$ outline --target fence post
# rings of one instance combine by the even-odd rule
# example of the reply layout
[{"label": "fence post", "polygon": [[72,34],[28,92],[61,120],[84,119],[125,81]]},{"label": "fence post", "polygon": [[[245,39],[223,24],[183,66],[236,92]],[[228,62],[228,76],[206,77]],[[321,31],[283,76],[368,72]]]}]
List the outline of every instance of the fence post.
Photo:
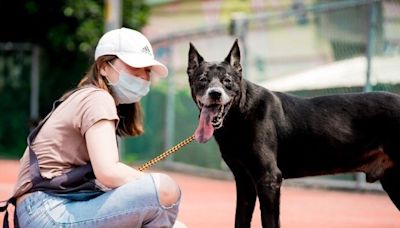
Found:
[{"label": "fence post", "polygon": [[111,30],[120,28],[122,23],[122,15],[121,11],[122,7],[122,4],[121,0],[106,0],[104,5],[105,9],[104,26],[105,31],[109,31]]},{"label": "fence post", "polygon": [[[371,75],[372,59],[375,49],[376,36],[377,22],[377,3],[373,2],[369,4],[369,15],[368,38],[366,56],[367,60],[366,73],[366,82],[363,91],[365,92],[369,92],[373,90],[372,88],[371,81]],[[357,173],[356,176],[356,187],[359,191],[360,190],[364,189],[365,181],[365,174],[363,173]]]},{"label": "fence post", "polygon": [[372,59],[375,49],[376,38],[377,22],[377,3],[373,2],[369,4],[369,14],[368,39],[366,56],[367,58],[366,81],[366,83],[364,89],[365,92],[369,92],[372,91],[371,81],[370,76],[371,78],[371,71]]},{"label": "fence post", "polygon": [[241,58],[242,60],[242,67],[243,77],[247,78],[247,72],[248,66],[247,68],[248,61],[247,57],[248,55],[248,51],[247,44],[246,40],[248,31],[249,19],[244,13],[236,13],[231,17],[229,32],[230,30],[230,35],[234,36],[238,38],[242,41],[242,45],[243,45]]},{"label": "fence post", "polygon": [[34,122],[38,121],[39,117],[39,98],[40,84],[39,80],[40,62],[39,57],[40,59],[40,47],[37,45],[32,45],[32,50],[31,59],[32,57],[31,66],[31,73],[30,78],[31,82],[30,101],[30,119],[33,123]]},{"label": "fence post", "polygon": [[[105,32],[120,28],[122,24],[122,14],[121,12],[122,8],[122,4],[121,0],[106,0],[104,6],[104,12],[105,10],[104,19],[104,28]],[[118,137],[117,136],[119,155],[121,158],[125,155],[126,151],[125,139]]]},{"label": "fence post", "polygon": [[[167,60],[169,73],[167,79],[167,88],[166,107],[166,111],[165,122],[166,126],[165,131],[165,137],[164,148],[167,149],[171,148],[174,144],[175,132],[175,88],[173,78],[174,75],[172,57],[172,52],[171,47],[166,47],[162,49],[164,49],[164,53],[165,57]],[[167,158],[166,163],[171,162],[173,161],[174,155],[172,155]]]}]

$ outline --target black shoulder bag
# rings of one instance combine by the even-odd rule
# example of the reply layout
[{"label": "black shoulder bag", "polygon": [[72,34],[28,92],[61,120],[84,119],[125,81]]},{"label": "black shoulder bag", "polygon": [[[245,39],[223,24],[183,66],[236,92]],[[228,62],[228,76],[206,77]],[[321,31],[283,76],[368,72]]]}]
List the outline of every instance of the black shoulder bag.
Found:
[{"label": "black shoulder bag", "polygon": [[[32,149],[31,145],[42,127],[60,103],[62,103],[65,99],[54,101],[52,110],[38,125],[37,127],[32,130],[27,139],[29,150],[30,168],[30,172],[32,187],[28,192],[42,191],[54,195],[70,199],[71,200],[87,200],[103,194],[105,192],[105,188],[96,184],[94,173],[90,163],[82,166],[76,167],[67,173],[55,177],[51,179],[45,178],[41,175],[37,157],[35,153]],[[3,228],[9,228],[8,215],[8,211],[7,209],[9,204],[16,206],[16,199],[14,196],[5,201],[5,206],[0,206],[0,212],[6,211],[3,221]],[[14,218],[14,226],[19,228],[18,219],[15,211]],[[69,94],[72,94],[74,91]]]}]

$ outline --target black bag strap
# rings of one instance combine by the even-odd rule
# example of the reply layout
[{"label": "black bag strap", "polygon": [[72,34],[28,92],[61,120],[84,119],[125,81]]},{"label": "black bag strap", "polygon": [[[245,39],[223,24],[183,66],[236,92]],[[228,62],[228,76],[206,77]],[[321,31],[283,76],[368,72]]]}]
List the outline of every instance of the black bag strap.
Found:
[{"label": "black bag strap", "polygon": [[53,104],[53,106],[51,112],[41,121],[39,123],[31,132],[28,136],[27,141],[29,152],[30,167],[29,171],[31,178],[31,179],[33,186],[34,186],[43,181],[43,178],[40,173],[40,169],[37,156],[36,155],[31,146],[34,140],[43,126],[44,124],[55,110],[65,99],[61,100],[60,98],[60,100],[56,100]]},{"label": "black bag strap", "polygon": [[10,198],[10,199],[2,201],[0,201],[1,205],[2,204],[4,205],[0,206],[0,212],[2,212],[6,211],[9,204],[11,204],[15,205],[16,201],[17,200],[13,197]]},{"label": "black bag strap", "polygon": [[[2,206],[0,206],[0,212],[5,212],[3,220],[3,228],[9,228],[9,215],[8,210],[7,210],[9,205],[12,204],[15,208],[16,204],[16,198],[14,197],[12,197],[6,201],[1,201],[1,203],[6,203]],[[15,228],[19,228],[19,225],[17,215],[15,211],[14,214],[14,226]]]}]

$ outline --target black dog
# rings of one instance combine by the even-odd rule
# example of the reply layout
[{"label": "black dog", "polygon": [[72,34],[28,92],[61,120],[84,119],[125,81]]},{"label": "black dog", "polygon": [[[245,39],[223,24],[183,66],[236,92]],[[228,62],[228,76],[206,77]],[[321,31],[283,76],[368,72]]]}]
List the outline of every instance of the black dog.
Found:
[{"label": "black dog", "polygon": [[196,141],[204,143],[214,135],[223,158],[233,173],[236,181],[237,199],[235,227],[250,227],[253,212],[257,195],[259,198],[263,227],[279,227],[280,191],[282,179],[349,172],[365,172],[368,182],[379,181],[398,209],[400,209],[400,120],[400,96],[385,92],[358,93],[307,98],[303,98],[283,93],[270,91],[241,77],[240,52],[237,39],[224,62],[206,62],[191,43],[187,71],[193,99],[200,110],[199,125],[195,133]]}]

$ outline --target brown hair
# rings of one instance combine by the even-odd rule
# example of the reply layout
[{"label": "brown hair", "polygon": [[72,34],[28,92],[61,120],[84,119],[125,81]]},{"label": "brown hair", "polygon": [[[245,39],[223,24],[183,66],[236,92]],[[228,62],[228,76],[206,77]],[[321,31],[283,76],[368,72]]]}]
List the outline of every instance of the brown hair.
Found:
[{"label": "brown hair", "polygon": [[[143,127],[143,115],[142,108],[139,102],[131,104],[121,104],[117,105],[117,112],[120,119],[116,131],[117,135],[122,136],[136,136],[140,135],[144,132]],[[116,59],[117,57],[113,55],[106,55],[98,58],[91,66],[89,70],[81,80],[76,88],[93,85],[108,92],[115,98],[111,90],[106,82],[106,78],[100,74],[100,70],[103,65]],[[62,99],[70,95],[72,91],[65,93]]]}]

